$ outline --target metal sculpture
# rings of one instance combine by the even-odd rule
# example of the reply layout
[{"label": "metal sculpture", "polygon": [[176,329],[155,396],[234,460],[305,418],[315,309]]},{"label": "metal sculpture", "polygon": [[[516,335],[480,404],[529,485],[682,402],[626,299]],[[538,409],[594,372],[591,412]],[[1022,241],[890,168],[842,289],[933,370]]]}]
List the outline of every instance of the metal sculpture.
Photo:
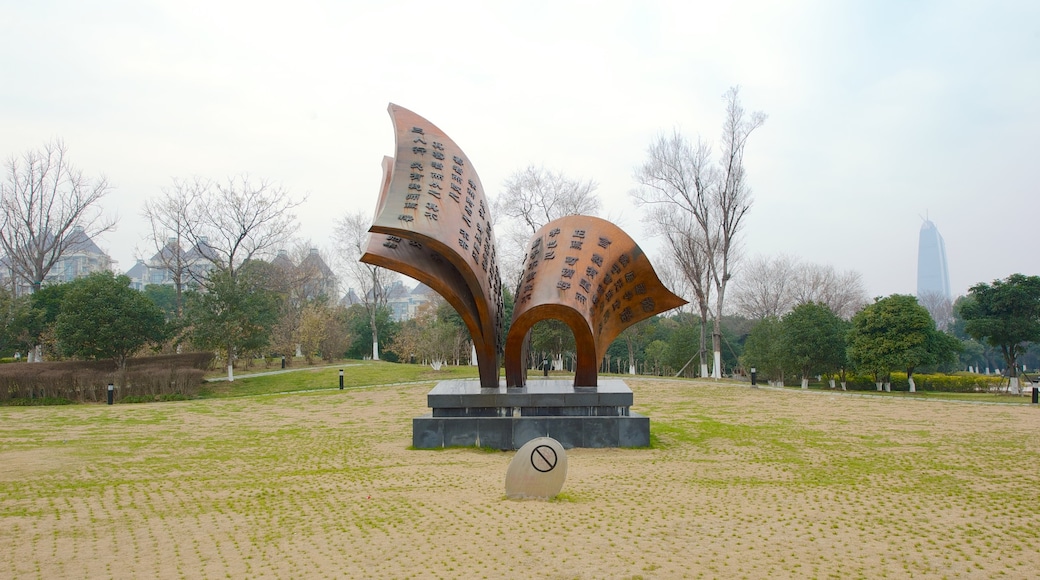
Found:
[{"label": "metal sculpture", "polygon": [[[361,261],[401,272],[432,287],[460,314],[475,345],[482,389],[499,388],[499,356],[502,352],[502,289],[488,204],[477,173],[459,146],[432,122],[392,103],[388,107],[396,132],[396,156],[383,158],[384,177],[368,244]],[[547,224],[531,238],[516,298],[512,327],[505,343],[506,387],[522,387],[526,380],[524,340],[531,327],[540,320],[552,318],[563,320],[573,332],[577,346],[576,387],[596,387],[598,363],[615,337],[629,326],[648,317],[686,303],[663,286],[642,250],[627,234],[610,222],[590,216],[568,216]]]},{"label": "metal sculpture", "polygon": [[513,319],[505,345],[506,387],[523,386],[526,381],[526,357],[523,348],[527,334],[536,322],[549,318],[561,320],[568,325],[574,336],[577,353],[574,386],[597,387],[598,365],[612,342],[624,329],[646,318],[687,303],[667,289],[660,281],[643,251],[625,232],[611,222],[596,217],[575,215],[554,220],[540,229],[528,242],[523,274],[516,291]]},{"label": "metal sculpture", "polygon": [[396,131],[396,157],[383,159],[384,178],[368,245],[361,261],[397,271],[426,284],[439,294],[458,312],[468,329],[476,351],[481,387],[498,388],[503,312],[501,284],[488,205],[477,173],[459,146],[437,127],[423,117],[391,103],[388,108]]}]

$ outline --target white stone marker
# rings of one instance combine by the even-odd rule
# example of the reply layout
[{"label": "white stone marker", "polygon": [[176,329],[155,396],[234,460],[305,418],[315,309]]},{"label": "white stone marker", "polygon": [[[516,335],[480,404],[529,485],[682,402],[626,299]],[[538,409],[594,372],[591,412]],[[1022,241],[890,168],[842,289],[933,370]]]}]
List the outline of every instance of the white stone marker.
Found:
[{"label": "white stone marker", "polygon": [[562,489],[567,473],[567,457],[563,446],[557,440],[547,437],[539,437],[528,442],[520,448],[508,466],[505,482],[506,496],[512,499],[525,499],[529,498],[550,499],[556,496]]}]

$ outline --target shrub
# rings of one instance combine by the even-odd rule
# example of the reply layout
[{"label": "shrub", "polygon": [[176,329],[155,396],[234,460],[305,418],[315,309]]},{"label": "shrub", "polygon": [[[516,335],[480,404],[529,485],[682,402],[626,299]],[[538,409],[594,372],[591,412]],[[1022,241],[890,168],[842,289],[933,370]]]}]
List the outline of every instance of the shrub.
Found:
[{"label": "shrub", "polygon": [[[999,389],[1003,378],[995,375],[978,375],[966,373],[950,374],[922,374],[914,373],[915,387],[920,391],[966,393],[979,392],[987,392]],[[876,385],[872,376],[860,375],[849,375],[847,389],[858,391],[876,391]],[[899,372],[892,372],[891,377],[892,391],[908,391],[909,387],[905,373]]]},{"label": "shrub", "polygon": [[128,360],[125,371],[116,370],[114,361],[83,361],[0,365],[0,404],[24,404],[15,401],[64,400],[80,402],[103,402],[107,400],[107,384],[117,385],[114,400],[167,400],[178,397],[187,398],[197,396],[204,374],[212,362],[213,353],[187,353],[187,354],[146,357]]}]

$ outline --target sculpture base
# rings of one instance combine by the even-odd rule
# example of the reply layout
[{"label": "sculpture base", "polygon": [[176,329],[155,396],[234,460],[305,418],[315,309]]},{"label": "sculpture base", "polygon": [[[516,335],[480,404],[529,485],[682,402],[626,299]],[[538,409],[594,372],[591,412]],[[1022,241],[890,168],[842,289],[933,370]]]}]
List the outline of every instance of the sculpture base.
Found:
[{"label": "sculpture base", "polygon": [[649,418],[629,411],[633,400],[632,390],[622,381],[615,379],[599,380],[599,387],[574,387],[569,380],[551,379],[530,379],[524,388],[506,388],[503,382],[497,389],[482,389],[477,380],[454,380],[440,382],[427,396],[432,413],[413,419],[413,447],[423,449],[457,446],[476,446],[503,449],[517,449],[534,438],[546,436],[558,440],[565,448],[649,447]]}]

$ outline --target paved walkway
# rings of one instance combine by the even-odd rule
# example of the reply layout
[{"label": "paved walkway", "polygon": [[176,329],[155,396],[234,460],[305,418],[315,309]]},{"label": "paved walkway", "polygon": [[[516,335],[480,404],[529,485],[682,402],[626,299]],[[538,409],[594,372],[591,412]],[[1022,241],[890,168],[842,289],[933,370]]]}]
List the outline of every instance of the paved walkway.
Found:
[{"label": "paved walkway", "polygon": [[[308,366],[296,368],[290,368],[256,373],[242,374],[237,374],[233,377],[237,379],[281,374],[311,370],[331,368],[345,368],[350,367],[363,366],[363,363],[355,363],[351,364],[328,365],[320,366]],[[205,379],[208,382],[215,382],[226,381],[229,379],[225,376]]]}]

